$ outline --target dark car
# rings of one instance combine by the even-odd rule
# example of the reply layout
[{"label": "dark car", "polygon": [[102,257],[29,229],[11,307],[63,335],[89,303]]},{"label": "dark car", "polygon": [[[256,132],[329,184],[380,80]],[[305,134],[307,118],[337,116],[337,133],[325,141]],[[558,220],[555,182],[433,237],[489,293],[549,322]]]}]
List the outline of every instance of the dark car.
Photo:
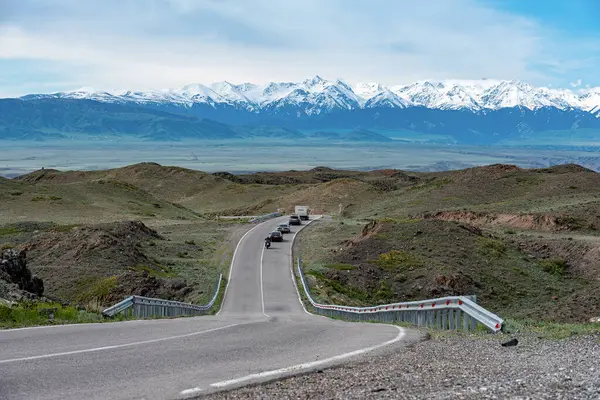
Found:
[{"label": "dark car", "polygon": [[299,217],[296,215],[291,215],[289,219],[289,225],[301,225],[301,221]]},{"label": "dark car", "polygon": [[283,240],[283,235],[281,232],[277,231],[272,231],[274,232],[269,233],[269,238],[270,238],[272,242],[282,242]]},{"label": "dark car", "polygon": [[291,233],[290,227],[289,224],[285,223],[282,223],[278,225],[277,230],[284,234],[287,233]]}]

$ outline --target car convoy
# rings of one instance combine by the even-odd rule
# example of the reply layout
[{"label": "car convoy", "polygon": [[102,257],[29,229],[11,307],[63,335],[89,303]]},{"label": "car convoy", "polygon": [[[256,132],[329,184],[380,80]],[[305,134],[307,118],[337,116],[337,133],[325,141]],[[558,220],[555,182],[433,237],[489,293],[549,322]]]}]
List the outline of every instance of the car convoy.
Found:
[{"label": "car convoy", "polygon": [[267,238],[265,238],[265,246],[268,250],[272,242],[283,242],[283,234],[287,233],[291,233],[290,225],[301,225],[303,220],[309,220],[309,206],[295,206],[295,214],[290,215],[289,219],[287,223],[279,223],[276,229],[268,234]]}]

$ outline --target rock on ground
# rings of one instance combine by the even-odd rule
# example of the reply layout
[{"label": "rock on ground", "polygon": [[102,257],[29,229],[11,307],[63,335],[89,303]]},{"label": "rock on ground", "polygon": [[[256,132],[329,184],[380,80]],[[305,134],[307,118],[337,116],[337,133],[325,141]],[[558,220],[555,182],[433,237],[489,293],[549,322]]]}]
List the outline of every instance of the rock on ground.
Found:
[{"label": "rock on ground", "polygon": [[11,248],[0,253],[0,279],[8,283],[17,285],[19,289],[38,296],[42,296],[44,289],[43,281],[39,278],[33,275],[27,266],[26,250],[16,251]]}]

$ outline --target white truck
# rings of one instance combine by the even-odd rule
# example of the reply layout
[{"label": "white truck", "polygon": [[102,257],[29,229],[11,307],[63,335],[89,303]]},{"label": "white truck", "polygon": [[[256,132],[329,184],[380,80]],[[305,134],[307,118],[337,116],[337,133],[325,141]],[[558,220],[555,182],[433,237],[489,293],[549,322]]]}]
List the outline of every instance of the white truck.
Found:
[{"label": "white truck", "polygon": [[309,220],[309,207],[307,206],[295,206],[295,214],[302,220]]}]

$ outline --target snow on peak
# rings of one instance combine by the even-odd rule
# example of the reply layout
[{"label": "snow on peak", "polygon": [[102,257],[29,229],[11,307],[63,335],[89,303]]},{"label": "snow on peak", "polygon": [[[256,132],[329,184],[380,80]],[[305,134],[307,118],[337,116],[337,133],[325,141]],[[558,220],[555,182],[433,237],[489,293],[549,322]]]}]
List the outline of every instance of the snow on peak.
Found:
[{"label": "snow on peak", "polygon": [[375,82],[371,82],[367,83],[359,83],[351,87],[354,93],[365,101],[366,101],[389,89],[379,83]]},{"label": "snow on peak", "polygon": [[208,96],[210,94],[216,94],[212,89],[201,84],[197,83],[193,84],[189,84],[184,86],[179,90],[177,92],[182,94],[186,94],[190,96],[200,95],[199,94]]},{"label": "snow on peak", "polygon": [[481,101],[489,108],[497,108],[516,107],[518,106],[531,109],[542,107],[553,106],[552,100],[538,91],[528,84],[521,82],[512,80],[502,82],[498,85],[487,90],[481,97]]},{"label": "snow on peak", "polygon": [[318,75],[317,75],[312,78],[307,79],[302,83],[308,87],[318,86],[322,86],[323,84],[327,82],[327,81],[322,78]]},{"label": "snow on peak", "polygon": [[158,91],[138,92],[127,91],[103,92],[86,87],[70,92],[63,92],[46,95],[32,95],[22,96],[25,100],[39,98],[60,98],[89,99],[103,102],[168,103],[183,105],[187,107],[200,103],[212,106],[227,105],[258,113],[263,109],[312,115],[337,109],[346,109],[383,107],[402,108],[414,106],[422,106],[435,109],[467,109],[472,111],[513,107],[522,107],[532,109],[551,107],[562,109],[578,109],[598,113],[600,109],[600,88],[570,89],[554,89],[538,87],[516,80],[481,79],[477,80],[424,80],[407,85],[385,86],[376,82],[349,84],[342,80],[328,80],[318,75],[299,82],[271,82],[260,85],[249,83],[234,84],[225,80],[207,85],[198,83],[190,84],[176,90],[171,89]]},{"label": "snow on peak", "polygon": [[367,108],[385,107],[390,108],[405,108],[413,104],[408,100],[399,96],[388,89],[386,89],[368,99],[363,107]]}]

